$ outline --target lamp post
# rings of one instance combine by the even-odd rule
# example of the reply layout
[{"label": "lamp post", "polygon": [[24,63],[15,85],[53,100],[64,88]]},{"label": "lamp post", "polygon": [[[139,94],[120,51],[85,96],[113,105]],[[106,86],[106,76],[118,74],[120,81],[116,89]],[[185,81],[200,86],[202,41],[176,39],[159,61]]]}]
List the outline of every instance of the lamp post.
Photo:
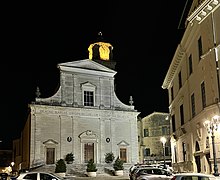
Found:
[{"label": "lamp post", "polygon": [[163,146],[163,153],[164,165],[164,169],[166,169],[165,156],[165,150],[166,138],[165,137],[161,137],[160,140],[162,142]]},{"label": "lamp post", "polygon": [[207,130],[208,133],[211,134],[212,142],[213,153],[214,167],[214,171],[213,175],[215,176],[219,176],[217,162],[216,158],[215,143],[215,138],[214,131],[217,131],[220,120],[219,122],[219,116],[214,116],[210,121],[208,120],[204,122],[204,125]]}]

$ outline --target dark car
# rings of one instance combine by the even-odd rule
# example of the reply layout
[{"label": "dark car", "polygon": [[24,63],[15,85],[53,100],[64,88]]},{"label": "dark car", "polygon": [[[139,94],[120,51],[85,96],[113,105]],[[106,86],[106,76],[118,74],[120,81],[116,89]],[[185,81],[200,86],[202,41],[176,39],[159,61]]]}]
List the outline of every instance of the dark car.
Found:
[{"label": "dark car", "polygon": [[0,173],[0,180],[9,180],[10,178],[9,174],[7,173]]}]

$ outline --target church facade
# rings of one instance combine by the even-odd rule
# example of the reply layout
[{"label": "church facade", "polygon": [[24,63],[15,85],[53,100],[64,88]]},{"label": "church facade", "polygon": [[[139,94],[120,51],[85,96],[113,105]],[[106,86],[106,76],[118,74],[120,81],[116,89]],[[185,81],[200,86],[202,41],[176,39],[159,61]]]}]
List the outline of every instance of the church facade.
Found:
[{"label": "church facade", "polygon": [[[115,94],[114,79],[116,72],[114,69],[114,63],[109,56],[112,52],[112,48],[109,43],[99,42],[89,47],[90,58],[86,59],[57,64],[60,72],[60,82],[58,90],[53,96],[46,98],[41,98],[39,92],[34,103],[29,104],[29,115],[23,130],[19,141],[15,142],[14,146],[22,146],[20,156],[15,156],[20,169],[29,169],[44,165],[50,165],[55,164],[58,159],[65,159],[66,154],[72,152],[74,155],[74,163],[79,164],[86,164],[90,159],[94,159],[95,163],[100,164],[105,164],[105,153],[113,152],[116,157],[119,156],[126,164],[135,164],[138,160],[138,144],[137,117],[139,113],[135,109],[132,102],[128,105],[121,102]],[[103,60],[102,58],[103,52],[105,55]],[[101,47],[103,51],[100,51]]]}]

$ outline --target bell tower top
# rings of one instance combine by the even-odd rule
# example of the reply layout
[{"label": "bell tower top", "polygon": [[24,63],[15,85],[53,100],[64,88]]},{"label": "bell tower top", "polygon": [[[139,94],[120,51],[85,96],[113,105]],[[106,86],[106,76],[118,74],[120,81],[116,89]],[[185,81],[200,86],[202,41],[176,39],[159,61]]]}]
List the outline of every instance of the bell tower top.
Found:
[{"label": "bell tower top", "polygon": [[107,61],[112,60],[113,56],[112,49],[113,51],[113,46],[109,43],[104,41],[102,34],[102,32],[99,32],[98,35],[97,41],[95,43],[91,44],[90,45],[88,49],[89,53],[89,59],[92,60],[100,60]]}]

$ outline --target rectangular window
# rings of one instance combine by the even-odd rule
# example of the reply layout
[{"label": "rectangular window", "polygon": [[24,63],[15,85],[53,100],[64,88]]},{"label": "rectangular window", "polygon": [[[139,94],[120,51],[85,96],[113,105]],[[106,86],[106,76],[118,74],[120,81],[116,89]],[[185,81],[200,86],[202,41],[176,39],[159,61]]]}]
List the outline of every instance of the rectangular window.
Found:
[{"label": "rectangular window", "polygon": [[201,87],[202,103],[203,110],[206,106],[206,97],[205,86],[204,82],[202,82]]},{"label": "rectangular window", "polygon": [[174,146],[174,163],[178,162],[177,161],[177,148],[178,147]]},{"label": "rectangular window", "polygon": [[203,52],[202,44],[202,41],[201,36],[198,40],[198,48],[199,58],[200,60]]},{"label": "rectangular window", "polygon": [[185,124],[184,123],[184,112],[183,103],[180,107],[180,117],[181,125]]},{"label": "rectangular window", "polygon": [[148,137],[149,136],[149,132],[148,129],[144,129],[144,137]]},{"label": "rectangular window", "polygon": [[145,148],[144,151],[144,156],[150,156],[150,148]]},{"label": "rectangular window", "polygon": [[194,92],[191,96],[191,105],[192,117],[195,117],[195,101]]},{"label": "rectangular window", "polygon": [[193,70],[192,57],[192,55],[190,55],[188,61],[189,59],[189,75],[192,74]]},{"label": "rectangular window", "polygon": [[54,164],[55,162],[55,148],[46,148],[46,154],[47,152],[46,159],[46,164]]},{"label": "rectangular window", "polygon": [[174,100],[174,96],[173,85],[171,88],[171,100],[173,101]]},{"label": "rectangular window", "polygon": [[172,131],[175,132],[176,130],[175,119],[175,115],[172,115],[171,120],[172,118]]},{"label": "rectangular window", "polygon": [[168,135],[168,131],[166,126],[163,126],[162,129],[162,135]]},{"label": "rectangular window", "polygon": [[94,106],[94,95],[93,91],[84,91],[84,106]]},{"label": "rectangular window", "polygon": [[178,75],[179,86],[179,90],[182,86],[182,81],[181,70]]},{"label": "rectangular window", "polygon": [[127,161],[127,149],[125,148],[120,148],[120,158],[125,164]]},{"label": "rectangular window", "polygon": [[183,141],[182,145],[183,159],[184,163],[186,160],[186,154],[187,148],[186,150],[186,145]]},{"label": "rectangular window", "polygon": [[170,155],[170,151],[169,147],[166,146],[165,149],[165,156],[169,156]]}]

